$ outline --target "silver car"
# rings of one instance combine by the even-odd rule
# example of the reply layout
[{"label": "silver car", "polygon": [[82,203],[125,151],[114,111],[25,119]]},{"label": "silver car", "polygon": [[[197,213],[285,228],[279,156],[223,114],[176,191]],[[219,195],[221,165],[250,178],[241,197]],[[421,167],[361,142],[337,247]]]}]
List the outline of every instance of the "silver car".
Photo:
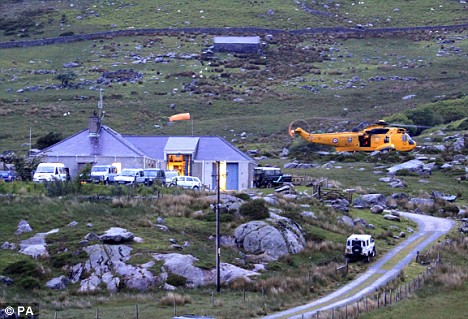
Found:
[{"label": "silver car", "polygon": [[115,177],[114,182],[120,184],[126,184],[143,183],[145,182],[145,178],[143,169],[132,169],[126,168],[128,169],[124,169]]},{"label": "silver car", "polygon": [[197,190],[201,189],[202,185],[202,184],[199,178],[191,176],[178,176],[173,178],[170,185],[168,186],[175,186],[190,189]]}]

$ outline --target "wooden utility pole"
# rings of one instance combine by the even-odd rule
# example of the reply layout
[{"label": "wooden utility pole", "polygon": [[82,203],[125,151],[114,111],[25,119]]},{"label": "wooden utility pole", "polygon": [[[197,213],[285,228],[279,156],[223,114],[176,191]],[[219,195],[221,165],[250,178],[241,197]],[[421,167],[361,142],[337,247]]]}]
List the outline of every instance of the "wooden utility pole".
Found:
[{"label": "wooden utility pole", "polygon": [[216,164],[217,170],[216,174],[217,186],[217,192],[216,215],[216,286],[217,292],[220,292],[220,237],[220,229],[219,231],[220,225],[220,161],[216,161],[217,165]]}]

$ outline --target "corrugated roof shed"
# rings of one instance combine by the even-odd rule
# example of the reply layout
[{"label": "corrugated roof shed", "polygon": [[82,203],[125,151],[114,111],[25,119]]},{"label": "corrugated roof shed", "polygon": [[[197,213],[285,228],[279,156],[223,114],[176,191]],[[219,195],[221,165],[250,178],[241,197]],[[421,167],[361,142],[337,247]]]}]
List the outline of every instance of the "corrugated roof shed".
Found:
[{"label": "corrugated roof shed", "polygon": [[260,44],[260,37],[258,36],[247,36],[243,37],[239,36],[215,36],[214,39],[214,43],[217,44],[221,43],[226,44]]}]

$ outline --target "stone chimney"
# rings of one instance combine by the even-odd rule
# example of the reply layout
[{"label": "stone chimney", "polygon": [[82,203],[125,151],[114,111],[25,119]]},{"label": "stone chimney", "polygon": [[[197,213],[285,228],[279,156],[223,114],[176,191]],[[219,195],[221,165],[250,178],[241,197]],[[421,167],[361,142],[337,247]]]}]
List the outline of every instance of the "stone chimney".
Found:
[{"label": "stone chimney", "polygon": [[94,115],[89,117],[88,120],[88,124],[89,136],[91,137],[95,137],[99,136],[100,131],[101,127],[101,121],[99,117],[95,112]]}]

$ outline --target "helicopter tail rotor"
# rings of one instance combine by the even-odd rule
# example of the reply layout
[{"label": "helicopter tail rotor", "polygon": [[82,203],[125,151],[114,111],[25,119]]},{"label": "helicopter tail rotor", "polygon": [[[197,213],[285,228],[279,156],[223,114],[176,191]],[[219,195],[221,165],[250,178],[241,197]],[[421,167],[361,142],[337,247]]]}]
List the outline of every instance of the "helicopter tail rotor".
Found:
[{"label": "helicopter tail rotor", "polygon": [[310,132],[310,127],[308,123],[304,120],[296,120],[292,122],[291,122],[288,129],[288,134],[293,138],[295,134],[296,129],[300,128],[308,132],[309,130]]}]

